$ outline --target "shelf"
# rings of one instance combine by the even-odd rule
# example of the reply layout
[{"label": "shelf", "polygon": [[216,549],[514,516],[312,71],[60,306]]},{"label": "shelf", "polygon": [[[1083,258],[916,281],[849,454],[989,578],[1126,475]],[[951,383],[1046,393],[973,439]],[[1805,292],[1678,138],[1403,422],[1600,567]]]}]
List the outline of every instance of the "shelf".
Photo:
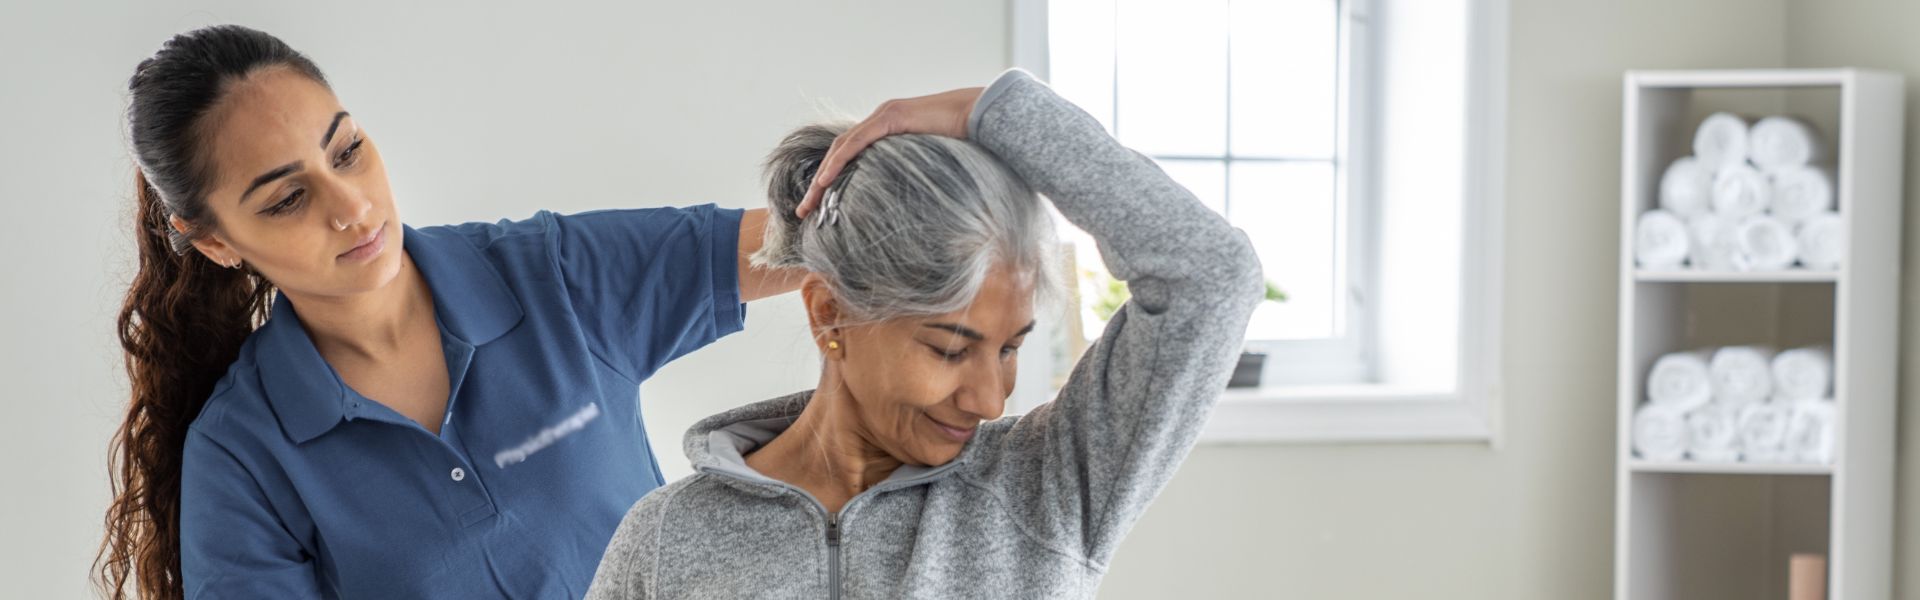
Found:
[{"label": "shelf", "polygon": [[1758,283],[1836,282],[1838,278],[1838,271],[1821,271],[1802,269],[1778,271],[1756,271],[1750,272],[1677,269],[1673,270],[1634,270],[1634,280],[1642,282],[1711,282]]},{"label": "shelf", "polygon": [[[1898,73],[1861,68],[1629,71],[1624,80],[1619,228],[1620,276],[1616,387],[1614,600],[1690,600],[1696,598],[1779,598],[1788,595],[1787,560],[1796,553],[1824,554],[1829,558],[1825,598],[1888,598],[1892,595],[1896,417],[1899,346],[1900,280],[1906,85]],[[1836,172],[1834,206],[1847,231],[1837,249],[1845,271],[1803,269],[1745,272],[1641,267],[1635,260],[1636,227],[1642,214],[1657,207],[1664,171],[1677,159],[1691,154],[1697,125],[1715,111],[1757,116],[1790,114],[1807,120],[1826,144]],[[1824,344],[1833,349],[1832,394],[1845,397],[1833,416],[1833,463],[1738,463],[1641,460],[1632,450],[1635,408],[1646,401],[1646,376],[1662,355],[1675,351],[1760,343],[1779,348]]]},{"label": "shelf", "polygon": [[1709,463],[1684,461],[1670,462],[1633,460],[1629,467],[1633,472],[1650,473],[1742,474],[1761,475],[1831,475],[1835,469],[1829,464],[1775,464],[1753,463]]},{"label": "shelf", "polygon": [[1685,89],[1708,88],[1777,88],[1842,86],[1855,77],[1859,70],[1844,68],[1834,69],[1763,69],[1684,71],[1629,71],[1629,81],[1645,88],[1676,88]]},{"label": "shelf", "polygon": [[[1635,473],[1629,478],[1630,488],[1622,501],[1637,518],[1625,523],[1624,560],[1636,575],[1618,595],[1623,600],[1686,600],[1728,598],[1786,598],[1788,557],[1797,553],[1829,554],[1842,545],[1833,543],[1831,519],[1845,511],[1843,502],[1835,502],[1830,490],[1835,477],[1813,476],[1759,476],[1740,474],[1709,474]],[[1829,563],[1844,569],[1849,563],[1845,558]],[[1852,595],[1835,595],[1829,589],[1828,598],[1856,598]]]}]

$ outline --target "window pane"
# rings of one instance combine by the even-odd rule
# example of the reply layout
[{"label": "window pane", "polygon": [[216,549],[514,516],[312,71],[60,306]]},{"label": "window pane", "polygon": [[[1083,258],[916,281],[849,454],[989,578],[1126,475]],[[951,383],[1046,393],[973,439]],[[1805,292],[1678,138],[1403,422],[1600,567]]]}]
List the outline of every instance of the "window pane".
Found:
[{"label": "window pane", "polygon": [[1232,150],[1235,155],[1330,159],[1335,153],[1338,49],[1338,0],[1233,0],[1231,7]]},{"label": "window pane", "polygon": [[1181,160],[1164,159],[1156,161],[1171,178],[1192,192],[1202,203],[1216,212],[1223,214],[1225,210],[1226,162],[1219,160]]},{"label": "window pane", "polygon": [[1225,152],[1226,68],[1227,0],[1119,0],[1116,14],[1118,35],[1117,55],[1118,73],[1117,134],[1122,142],[1149,155],[1192,155],[1219,156]]},{"label": "window pane", "polygon": [[1339,242],[1333,165],[1321,162],[1235,162],[1230,165],[1230,221],[1247,232],[1263,264],[1268,279],[1283,290],[1288,298],[1282,303],[1263,302],[1253,316],[1247,337],[1252,340],[1311,339],[1339,335],[1336,318],[1337,292],[1344,284],[1336,279]]},{"label": "window pane", "polygon": [[1089,112],[1112,132],[1114,94],[1115,0],[1054,0],[1048,2],[1049,70],[1050,85],[1065,98]]}]

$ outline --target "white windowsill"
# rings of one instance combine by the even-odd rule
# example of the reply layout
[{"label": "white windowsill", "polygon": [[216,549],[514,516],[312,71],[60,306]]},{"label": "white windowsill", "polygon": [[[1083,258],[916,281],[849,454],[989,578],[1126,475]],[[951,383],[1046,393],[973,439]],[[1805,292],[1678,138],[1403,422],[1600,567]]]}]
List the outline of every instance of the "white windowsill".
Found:
[{"label": "white windowsill", "polygon": [[1455,391],[1380,384],[1236,388],[1225,391],[1200,439],[1203,444],[1388,442],[1457,442],[1498,444],[1494,422],[1485,407],[1491,404],[1490,392],[1477,399]]}]

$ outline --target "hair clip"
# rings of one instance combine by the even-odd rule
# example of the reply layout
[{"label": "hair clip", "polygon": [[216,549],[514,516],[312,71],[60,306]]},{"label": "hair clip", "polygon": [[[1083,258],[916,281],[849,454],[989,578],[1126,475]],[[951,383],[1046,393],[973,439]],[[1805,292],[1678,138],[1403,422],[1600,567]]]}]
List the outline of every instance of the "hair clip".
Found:
[{"label": "hair clip", "polygon": [[816,212],[816,219],[813,224],[813,228],[817,229],[823,226],[833,226],[839,219],[839,189],[830,188],[823,193],[823,198]]},{"label": "hair clip", "polygon": [[840,218],[839,202],[840,200],[840,191],[837,189],[830,189],[827,194],[824,202],[824,206],[827,213],[826,220],[826,225],[831,226],[837,225]]},{"label": "hair clip", "polygon": [[167,237],[171,248],[176,255],[183,256],[187,254],[192,247],[192,243],[186,234],[173,229],[169,227],[164,233]]}]

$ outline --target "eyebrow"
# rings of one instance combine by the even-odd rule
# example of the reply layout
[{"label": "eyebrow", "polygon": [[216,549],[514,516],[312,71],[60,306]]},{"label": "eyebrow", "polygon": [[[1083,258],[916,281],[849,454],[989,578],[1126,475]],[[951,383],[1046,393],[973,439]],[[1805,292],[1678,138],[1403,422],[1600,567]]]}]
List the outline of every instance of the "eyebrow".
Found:
[{"label": "eyebrow", "polygon": [[[271,170],[254,179],[241,195],[239,204],[244,205],[247,197],[256,189],[272,181],[300,171],[302,166],[298,160]],[[350,114],[346,111],[339,111],[333,118],[320,143],[322,149],[326,148],[342,120]]]},{"label": "eyebrow", "polygon": [[332,121],[321,140],[320,147],[324,150],[330,142],[331,138],[340,124],[341,120],[350,114],[346,111],[340,111],[334,116]]},{"label": "eyebrow", "polygon": [[[927,323],[922,326],[944,330],[960,335],[975,341],[982,341],[985,336],[979,332],[963,325],[948,323]],[[1035,328],[1037,321],[1030,321],[1026,326],[1010,337],[1018,337],[1028,334]]]},{"label": "eyebrow", "polygon": [[247,189],[243,192],[240,198],[240,204],[244,205],[247,197],[251,192],[265,184],[290,174],[300,171],[302,167],[299,160],[276,168],[254,179]]}]

